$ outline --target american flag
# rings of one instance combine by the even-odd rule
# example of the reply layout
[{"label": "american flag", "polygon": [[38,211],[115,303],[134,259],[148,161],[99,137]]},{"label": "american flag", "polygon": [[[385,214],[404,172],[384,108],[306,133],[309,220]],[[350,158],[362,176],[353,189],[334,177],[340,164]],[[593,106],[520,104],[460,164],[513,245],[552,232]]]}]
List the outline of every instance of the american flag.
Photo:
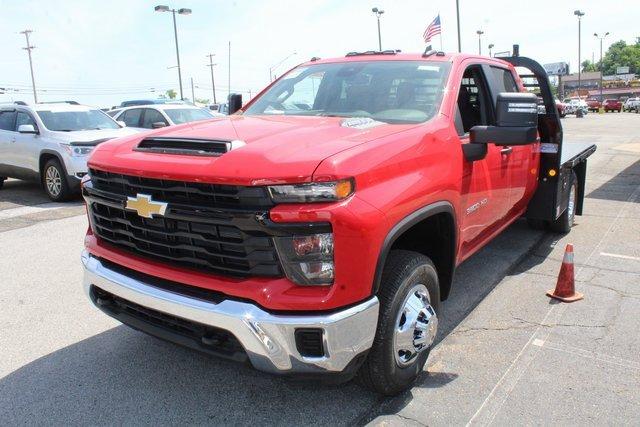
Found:
[{"label": "american flag", "polygon": [[427,43],[431,41],[432,37],[441,33],[441,27],[440,18],[439,14],[438,14],[435,19],[431,22],[424,32],[423,36],[425,43]]}]

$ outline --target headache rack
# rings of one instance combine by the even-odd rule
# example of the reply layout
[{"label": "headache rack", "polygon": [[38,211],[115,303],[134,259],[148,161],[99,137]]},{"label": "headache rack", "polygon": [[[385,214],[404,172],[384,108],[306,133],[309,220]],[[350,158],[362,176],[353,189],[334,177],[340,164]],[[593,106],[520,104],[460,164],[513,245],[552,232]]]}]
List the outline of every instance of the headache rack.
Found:
[{"label": "headache rack", "polygon": [[544,106],[544,110],[538,112],[538,131],[540,138],[540,166],[538,172],[538,187],[527,208],[526,218],[552,221],[558,218],[567,209],[572,175],[575,171],[578,181],[578,193],[576,198],[575,215],[582,215],[586,174],[587,158],[596,151],[596,145],[591,143],[575,142],[568,144],[563,144],[563,128],[547,74],[543,67],[536,61],[530,58],[519,56],[519,45],[513,45],[514,56],[499,58],[510,63],[516,68],[525,87],[539,96]]}]

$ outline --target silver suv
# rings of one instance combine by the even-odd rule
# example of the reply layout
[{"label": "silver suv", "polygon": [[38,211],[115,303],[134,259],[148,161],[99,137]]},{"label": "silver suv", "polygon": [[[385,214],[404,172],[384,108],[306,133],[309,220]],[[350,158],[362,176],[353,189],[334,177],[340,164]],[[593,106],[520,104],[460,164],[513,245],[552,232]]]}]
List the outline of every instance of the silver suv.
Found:
[{"label": "silver suv", "polygon": [[45,103],[29,105],[20,102],[15,104],[0,104],[0,189],[7,177],[41,182],[50,199],[57,201],[66,200],[79,190],[81,178],[87,173],[87,157],[96,145],[110,139],[135,133],[135,129],[128,129],[98,109],[73,103]]}]

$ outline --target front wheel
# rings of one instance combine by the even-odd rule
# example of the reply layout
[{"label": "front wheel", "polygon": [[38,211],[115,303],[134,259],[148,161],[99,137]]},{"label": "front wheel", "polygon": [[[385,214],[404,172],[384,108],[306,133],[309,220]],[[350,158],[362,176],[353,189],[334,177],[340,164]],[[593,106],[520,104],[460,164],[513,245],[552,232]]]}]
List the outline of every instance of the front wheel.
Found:
[{"label": "front wheel", "polygon": [[51,159],[47,161],[43,170],[42,179],[45,191],[50,199],[55,202],[59,202],[67,200],[70,197],[71,191],[67,182],[65,172],[59,161],[56,159]]},{"label": "front wheel", "polygon": [[410,388],[423,369],[437,334],[438,318],[441,312],[439,282],[435,266],[429,258],[416,252],[401,250],[393,250],[389,255],[383,271],[381,287],[378,296],[380,303],[380,309],[375,339],[367,358],[358,374],[360,382],[366,387],[383,395],[392,396]]}]

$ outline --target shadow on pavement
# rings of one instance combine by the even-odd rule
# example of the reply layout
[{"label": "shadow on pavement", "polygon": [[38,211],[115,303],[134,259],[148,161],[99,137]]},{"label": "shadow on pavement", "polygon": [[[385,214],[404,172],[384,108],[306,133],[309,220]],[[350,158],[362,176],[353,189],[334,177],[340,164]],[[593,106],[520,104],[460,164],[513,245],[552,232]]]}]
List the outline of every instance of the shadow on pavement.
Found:
[{"label": "shadow on pavement", "polygon": [[[626,202],[640,184],[640,160],[639,160],[617,174],[608,181],[596,189],[592,191],[586,196],[587,198],[620,201]],[[636,200],[636,202],[640,202],[640,200]]]},{"label": "shadow on pavement", "polygon": [[[0,204],[7,203],[15,206],[10,207],[31,206],[51,202],[41,185],[36,182],[8,179],[0,190]],[[80,202],[82,198],[78,195],[71,199],[69,203]]]},{"label": "shadow on pavement", "polygon": [[[279,425],[323,424],[335,425],[364,423],[378,415],[397,412],[411,400],[413,395],[409,392],[392,399],[384,399],[357,386],[354,382],[331,386],[310,382],[295,381],[258,372],[249,367],[211,357],[152,338],[123,326],[117,327],[44,356],[0,379],[0,418],[7,424],[133,424],[275,424]],[[529,229],[524,221],[518,221],[480,252],[458,268],[451,296],[444,304],[439,340],[447,336],[483,299],[505,276],[513,273],[530,252],[545,253],[540,243],[548,240],[543,233]],[[415,387],[441,388],[459,377],[455,372],[424,372]]]}]

